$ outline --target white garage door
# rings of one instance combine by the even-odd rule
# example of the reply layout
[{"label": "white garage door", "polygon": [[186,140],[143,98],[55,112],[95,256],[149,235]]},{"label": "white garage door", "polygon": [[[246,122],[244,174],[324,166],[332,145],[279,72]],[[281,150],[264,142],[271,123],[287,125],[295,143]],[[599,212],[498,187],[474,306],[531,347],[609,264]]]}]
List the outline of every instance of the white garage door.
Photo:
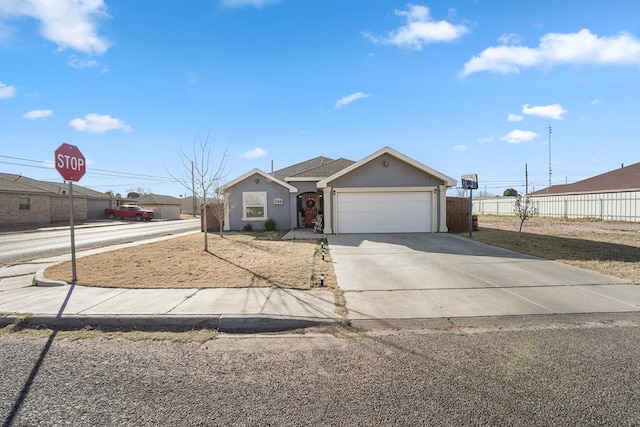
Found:
[{"label": "white garage door", "polygon": [[397,192],[365,192],[361,193],[339,192],[337,196],[337,233],[382,233],[405,232],[431,232],[431,204],[432,192],[423,191],[417,192]]}]

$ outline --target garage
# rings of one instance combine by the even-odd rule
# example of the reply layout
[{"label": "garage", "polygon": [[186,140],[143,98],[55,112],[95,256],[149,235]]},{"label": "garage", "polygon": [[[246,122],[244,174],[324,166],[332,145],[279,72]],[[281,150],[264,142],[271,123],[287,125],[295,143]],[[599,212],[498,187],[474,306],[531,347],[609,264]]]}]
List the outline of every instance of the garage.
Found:
[{"label": "garage", "polygon": [[413,232],[431,232],[433,191],[381,191],[359,192],[338,192],[336,200],[337,233],[390,233]]}]

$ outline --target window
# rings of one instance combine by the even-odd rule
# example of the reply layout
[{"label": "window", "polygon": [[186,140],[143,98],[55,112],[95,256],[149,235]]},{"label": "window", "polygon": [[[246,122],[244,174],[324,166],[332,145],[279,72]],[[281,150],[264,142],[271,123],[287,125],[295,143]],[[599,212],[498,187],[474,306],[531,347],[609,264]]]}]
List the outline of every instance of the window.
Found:
[{"label": "window", "polygon": [[261,220],[267,218],[266,205],[266,192],[243,192],[243,210],[244,216],[243,220]]},{"label": "window", "polygon": [[28,198],[19,198],[19,210],[30,210],[30,199]]}]

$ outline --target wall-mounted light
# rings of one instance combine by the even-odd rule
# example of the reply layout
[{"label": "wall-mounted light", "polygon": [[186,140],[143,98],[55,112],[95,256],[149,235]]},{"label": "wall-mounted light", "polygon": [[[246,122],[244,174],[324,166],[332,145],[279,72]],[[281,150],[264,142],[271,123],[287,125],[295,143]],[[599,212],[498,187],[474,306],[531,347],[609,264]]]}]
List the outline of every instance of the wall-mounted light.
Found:
[{"label": "wall-mounted light", "polygon": [[383,164],[385,167],[388,166],[388,162],[389,161],[385,160],[384,159]]},{"label": "wall-mounted light", "polygon": [[255,178],[254,182],[257,184],[260,182],[259,178]]}]

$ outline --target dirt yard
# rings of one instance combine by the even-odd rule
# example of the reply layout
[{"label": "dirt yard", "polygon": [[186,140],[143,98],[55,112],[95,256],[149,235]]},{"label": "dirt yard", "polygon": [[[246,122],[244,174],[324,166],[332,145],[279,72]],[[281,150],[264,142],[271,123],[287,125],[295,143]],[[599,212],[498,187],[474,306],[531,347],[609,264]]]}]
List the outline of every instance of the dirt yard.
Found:
[{"label": "dirt yard", "polygon": [[[223,287],[278,287],[296,289],[307,289],[319,286],[321,275],[324,275],[324,287],[337,288],[335,276],[328,252],[323,261],[320,241],[280,241],[282,233],[264,233],[248,234],[208,235],[209,252],[203,250],[203,237],[202,233],[76,259],[78,284],[86,286],[139,288],[200,288]],[[71,282],[71,266],[69,261],[45,270],[46,278]]]},{"label": "dirt yard", "polygon": [[614,222],[586,220],[570,220],[534,217],[525,222],[520,236],[518,232],[520,220],[514,216],[499,216],[479,215],[479,231],[473,233],[473,239],[486,243],[545,258],[629,280],[636,284],[640,284],[640,223]]},{"label": "dirt yard", "polygon": [[[325,286],[336,289],[337,285],[329,250],[322,261],[320,242],[316,241],[280,241],[281,234],[255,232],[239,234],[209,235],[209,252],[203,251],[203,237],[200,233],[188,236],[77,259],[78,283],[87,286],[145,288],[266,287],[278,287],[298,289],[307,289],[318,286],[323,274]],[[519,219],[512,216],[479,216],[480,231],[472,233],[474,240],[565,263],[629,280],[640,285],[640,224],[630,223],[533,218],[525,223],[522,234],[518,234]],[[71,282],[71,265],[67,262],[46,270],[45,277]]]}]

